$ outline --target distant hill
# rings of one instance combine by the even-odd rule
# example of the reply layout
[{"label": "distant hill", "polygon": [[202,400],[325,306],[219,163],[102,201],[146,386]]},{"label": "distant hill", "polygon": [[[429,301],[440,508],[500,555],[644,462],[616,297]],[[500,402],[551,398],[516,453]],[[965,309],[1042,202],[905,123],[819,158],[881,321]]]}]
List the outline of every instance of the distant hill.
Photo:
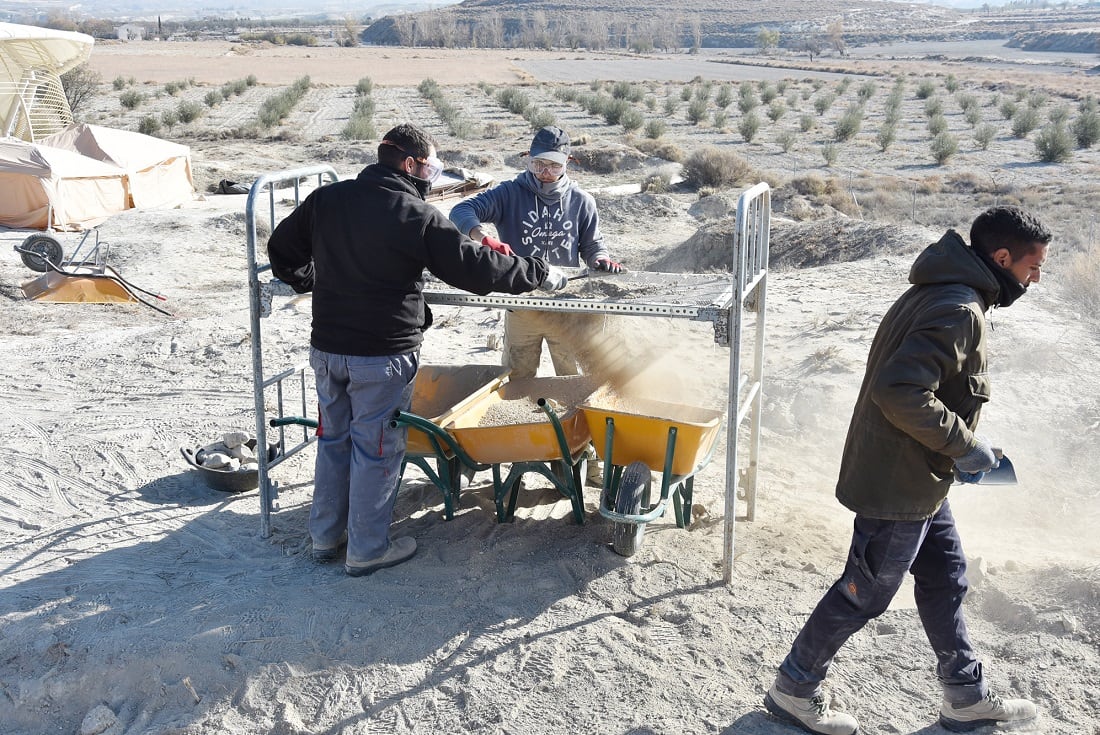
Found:
[{"label": "distant hill", "polygon": [[844,51],[844,47],[901,40],[1008,38],[1018,33],[1082,27],[1100,22],[1100,7],[1068,7],[1056,12],[997,8],[961,11],[939,5],[872,0],[805,2],[801,0],[743,0],[737,3],[719,0],[627,0],[624,4],[607,0],[470,0],[432,11],[386,16],[372,24],[360,35],[363,43],[406,46],[628,49],[640,52],[698,47],[757,47],[768,35],[782,48]]}]

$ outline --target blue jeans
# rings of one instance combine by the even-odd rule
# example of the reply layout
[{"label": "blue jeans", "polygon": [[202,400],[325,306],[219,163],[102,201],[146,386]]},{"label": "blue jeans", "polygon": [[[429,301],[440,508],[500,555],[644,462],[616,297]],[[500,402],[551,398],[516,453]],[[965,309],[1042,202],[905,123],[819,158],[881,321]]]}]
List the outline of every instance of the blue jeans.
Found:
[{"label": "blue jeans", "polygon": [[314,490],[309,523],[311,539],[316,547],[329,548],[338,546],[346,530],[348,561],[364,562],[383,555],[389,547],[389,532],[407,440],[407,427],[392,428],[389,424],[395,411],[410,409],[415,376],[419,365],[419,353],[375,357],[338,355],[310,348],[310,364],[314,371],[323,433],[317,443]]},{"label": "blue jeans", "polygon": [[937,673],[947,701],[964,706],[978,702],[987,695],[981,665],[971,645],[961,607],[968,589],[965,558],[949,505],[946,499],[935,515],[924,521],[888,521],[857,515],[846,567],[840,579],[826,592],[796,638],[790,652],[780,667],[776,686],[787,695],[806,698],[816,696],[838,649],[856,632],[887,609],[908,571],[914,576],[916,605],[924,630],[938,660]]}]

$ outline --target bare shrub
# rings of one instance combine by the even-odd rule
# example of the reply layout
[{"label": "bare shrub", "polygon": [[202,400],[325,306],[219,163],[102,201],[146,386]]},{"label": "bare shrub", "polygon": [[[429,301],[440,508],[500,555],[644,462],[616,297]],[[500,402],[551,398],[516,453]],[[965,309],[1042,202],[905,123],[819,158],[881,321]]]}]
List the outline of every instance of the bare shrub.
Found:
[{"label": "bare shrub", "polygon": [[627,132],[631,132],[640,129],[645,121],[644,115],[637,109],[631,107],[622,111],[619,119],[619,123]]},{"label": "bare shrub", "polygon": [[933,137],[946,131],[948,127],[947,119],[940,113],[929,118],[927,125],[929,132]]},{"label": "bare shrub", "polygon": [[100,74],[86,63],[82,63],[60,76],[63,91],[74,118],[79,119],[85,105],[95,97],[102,79]]},{"label": "bare shrub", "polygon": [[858,133],[860,129],[864,113],[863,108],[857,104],[852,104],[847,109],[843,115],[838,119],[835,125],[834,133],[836,141],[841,142],[848,141]]},{"label": "bare shrub", "polygon": [[790,187],[799,194],[806,196],[819,196],[825,193],[826,189],[826,182],[824,178],[817,174],[812,173],[807,175],[792,178],[789,182]]},{"label": "bare shrub", "polygon": [[688,108],[687,117],[690,122],[697,125],[705,119],[707,110],[707,106],[706,101],[695,98],[690,103]]},{"label": "bare shrub", "polygon": [[1071,158],[1074,144],[1074,137],[1063,123],[1051,122],[1038,133],[1035,139],[1035,147],[1041,161],[1051,163],[1063,162]]},{"label": "bare shrub", "polygon": [[881,126],[876,134],[876,142],[881,152],[886,152],[895,141],[896,137],[896,127],[893,123],[887,122]]},{"label": "bare shrub", "polygon": [[647,121],[645,125],[645,134],[647,138],[653,139],[657,139],[662,137],[666,131],[666,123],[662,120],[654,118]]},{"label": "bare shrub", "polygon": [[753,112],[749,112],[742,119],[738,126],[738,131],[742,137],[746,142],[752,142],[759,130],[761,122],[759,117]]},{"label": "bare shrub", "polygon": [[705,187],[728,188],[738,183],[756,178],[756,173],[751,165],[743,158],[731,150],[714,146],[705,146],[692,152],[683,163],[682,173],[687,183],[697,189]]},{"label": "bare shrub", "polygon": [[832,106],[836,99],[836,95],[830,91],[816,98],[815,99],[813,105],[816,113],[820,116],[824,115]]},{"label": "bare shrub", "polygon": [[941,165],[945,164],[949,159],[957,153],[958,149],[958,142],[955,136],[945,131],[935,135],[931,142],[930,149],[933,157],[936,162]]},{"label": "bare shrub", "polygon": [[1011,121],[1011,131],[1013,136],[1018,139],[1026,138],[1030,133],[1038,127],[1040,118],[1037,109],[1033,107],[1022,107],[1017,110]]},{"label": "bare shrub", "polygon": [[1072,124],[1072,131],[1079,148],[1089,148],[1100,140],[1100,113],[1094,108],[1082,110]]},{"label": "bare shrub", "polygon": [[161,129],[161,123],[154,115],[145,115],[140,119],[138,126],[138,132],[147,135],[154,135]]},{"label": "bare shrub", "polygon": [[988,149],[990,144],[996,135],[996,128],[991,124],[985,123],[978,126],[974,132],[974,140],[979,149],[984,151]]},{"label": "bare shrub", "polygon": [[724,109],[732,103],[733,98],[732,87],[728,84],[724,84],[719,87],[715,97],[715,103],[719,108]]},{"label": "bare shrub", "polygon": [[177,113],[180,121],[184,123],[189,123],[195,121],[204,114],[203,108],[197,103],[185,100],[180,103],[177,109]]},{"label": "bare shrub", "polygon": [[643,153],[653,156],[658,157],[671,162],[681,162],[684,158],[684,151],[674,144],[674,143],[649,139],[641,139],[634,142],[634,147]]},{"label": "bare shrub", "polygon": [[122,107],[129,110],[134,109],[145,101],[146,96],[137,90],[129,89],[120,94],[119,100]]},{"label": "bare shrub", "polygon": [[641,184],[641,191],[651,193],[663,193],[671,190],[673,173],[667,166],[649,174],[645,178]]}]

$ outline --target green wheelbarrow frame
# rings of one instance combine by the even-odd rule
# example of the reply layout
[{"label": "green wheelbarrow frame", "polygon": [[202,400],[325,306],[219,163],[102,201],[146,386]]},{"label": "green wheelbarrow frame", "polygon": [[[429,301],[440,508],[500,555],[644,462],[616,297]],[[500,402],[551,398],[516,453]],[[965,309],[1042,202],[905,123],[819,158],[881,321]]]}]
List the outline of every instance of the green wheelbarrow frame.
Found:
[{"label": "green wheelbarrow frame", "polygon": [[[447,471],[433,472],[425,455],[407,456],[406,460],[421,468],[442,493],[448,520],[460,501],[462,468],[474,471],[492,470],[494,501],[498,523],[513,520],[522,479],[525,474],[534,472],[548,479],[560,493],[570,501],[574,518],[579,526],[584,524],[583,488],[586,447],[581,447],[575,454],[571,452],[559,418],[545,398],[539,398],[536,403],[550,421],[561,456],[548,462],[541,460],[519,460],[511,462],[483,463],[473,459],[447,430],[424,418],[408,412],[399,411],[394,415],[393,426],[404,424],[418,429],[427,435],[434,449],[438,467]],[[510,465],[507,475],[503,475],[501,465],[506,463]]]},{"label": "green wheelbarrow frame", "polygon": [[672,469],[676,447],[678,429],[674,424],[668,428],[659,500],[655,503],[651,501],[650,467],[640,460],[625,467],[614,463],[614,442],[615,426],[613,417],[608,416],[605,420],[606,431],[604,452],[605,464],[599,513],[616,524],[630,524],[638,528],[627,531],[627,527],[616,525],[613,544],[617,553],[626,556],[632,555],[640,544],[645,525],[663,516],[672,500],[677,527],[683,529],[690,524],[693,496],[693,482],[695,474],[707,466],[713,457],[717,441],[713,441],[710,448],[689,473],[674,476]]}]

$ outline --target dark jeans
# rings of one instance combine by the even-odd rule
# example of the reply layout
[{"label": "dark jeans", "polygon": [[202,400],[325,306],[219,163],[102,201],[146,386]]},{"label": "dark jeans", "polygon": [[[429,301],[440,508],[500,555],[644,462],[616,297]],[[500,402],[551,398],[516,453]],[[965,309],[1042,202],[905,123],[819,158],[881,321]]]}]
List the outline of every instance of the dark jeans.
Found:
[{"label": "dark jeans", "polygon": [[924,521],[888,521],[857,515],[847,563],[841,578],[827,591],[803,627],[779,671],[777,686],[785,694],[806,698],[816,696],[838,649],[856,632],[887,609],[908,571],[914,576],[917,609],[926,634],[938,660],[937,673],[943,687],[945,700],[960,706],[978,702],[987,694],[981,664],[972,648],[962,612],[962,603],[967,591],[966,562],[950,508],[946,499],[936,514]]}]

